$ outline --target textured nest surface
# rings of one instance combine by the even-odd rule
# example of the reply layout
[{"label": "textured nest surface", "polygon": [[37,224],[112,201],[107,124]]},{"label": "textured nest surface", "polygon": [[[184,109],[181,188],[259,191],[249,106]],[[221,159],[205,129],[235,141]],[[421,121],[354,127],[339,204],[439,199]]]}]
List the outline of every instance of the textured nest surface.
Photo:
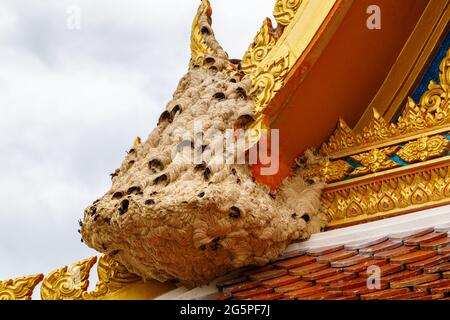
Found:
[{"label": "textured nest surface", "polygon": [[[233,72],[226,54],[217,43],[210,27],[210,20],[203,16],[199,18],[205,42],[214,54],[192,60],[189,72],[182,78],[172,100],[162,114],[158,125],[150,135],[145,143],[136,145],[128,154],[122,165],[113,176],[112,188],[85,211],[81,233],[86,244],[100,252],[112,255],[131,271],[147,279],[151,278],[163,281],[175,278],[186,285],[203,285],[217,277],[237,268],[249,265],[262,265],[279,256],[291,242],[307,238],[324,227],[327,221],[321,210],[320,196],[323,185],[316,181],[303,181],[300,168],[284,182],[278,192],[272,193],[268,188],[253,181],[248,165],[207,163],[192,164],[174,160],[174,150],[195,149],[194,121],[202,121],[204,133],[202,151],[207,152],[224,137],[208,136],[207,131],[212,129],[222,132],[254,116],[255,105],[251,90],[251,81],[237,72]],[[185,132],[183,137],[176,133],[181,130]]]}]

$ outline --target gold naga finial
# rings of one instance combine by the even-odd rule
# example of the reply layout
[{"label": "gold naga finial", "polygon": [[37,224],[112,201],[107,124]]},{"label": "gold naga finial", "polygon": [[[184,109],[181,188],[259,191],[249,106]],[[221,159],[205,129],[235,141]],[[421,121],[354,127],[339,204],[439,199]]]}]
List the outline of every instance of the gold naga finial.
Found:
[{"label": "gold naga finial", "polygon": [[44,274],[39,274],[35,276],[23,277],[13,280],[0,281],[0,300],[30,300],[34,289],[44,278]]},{"label": "gold naga finial", "polygon": [[198,9],[197,14],[194,19],[192,27],[191,40],[191,52],[193,61],[203,57],[209,54],[212,54],[213,52],[212,48],[206,43],[204,35],[213,32],[206,26],[202,26],[202,20],[205,19],[210,23],[212,14],[212,9],[209,0],[202,0],[202,2]]}]

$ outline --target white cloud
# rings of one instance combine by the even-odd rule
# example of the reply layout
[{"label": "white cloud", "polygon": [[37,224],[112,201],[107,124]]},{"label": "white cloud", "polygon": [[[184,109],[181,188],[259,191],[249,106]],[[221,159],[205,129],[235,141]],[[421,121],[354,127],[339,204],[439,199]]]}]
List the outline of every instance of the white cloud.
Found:
[{"label": "white cloud", "polygon": [[[154,126],[158,117],[186,69],[189,57],[189,39],[191,22],[200,1],[196,0],[159,1],[131,0],[126,2],[117,0],[3,0],[0,5],[0,180],[0,279],[4,279],[42,272],[47,273],[55,268],[97,254],[80,243],[77,221],[82,215],[84,208],[108,190],[110,183],[108,174],[117,167],[136,136],[146,137]],[[274,0],[211,0],[214,11],[214,28],[219,40],[232,57],[241,57],[266,16],[271,15]],[[70,4],[81,7],[81,31],[71,31],[66,28],[67,8]]]}]

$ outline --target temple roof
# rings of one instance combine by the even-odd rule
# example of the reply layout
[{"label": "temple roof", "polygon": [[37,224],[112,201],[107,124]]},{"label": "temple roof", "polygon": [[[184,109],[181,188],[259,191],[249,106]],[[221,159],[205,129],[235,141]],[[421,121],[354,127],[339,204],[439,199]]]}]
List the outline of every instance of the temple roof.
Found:
[{"label": "temple roof", "polygon": [[[413,300],[449,299],[450,290],[450,206],[410,215],[373,223],[347,229],[345,233],[340,230],[323,233],[304,243],[291,246],[277,261],[263,267],[253,267],[238,271],[227,277],[216,282],[217,289],[201,288],[186,292],[180,291],[159,298],[164,299],[202,299],[221,300],[230,299],[275,300],[295,299],[304,300],[363,300],[386,299]],[[371,279],[377,279],[378,273],[380,282],[378,287]],[[368,283],[373,285],[374,289],[368,288]]]}]

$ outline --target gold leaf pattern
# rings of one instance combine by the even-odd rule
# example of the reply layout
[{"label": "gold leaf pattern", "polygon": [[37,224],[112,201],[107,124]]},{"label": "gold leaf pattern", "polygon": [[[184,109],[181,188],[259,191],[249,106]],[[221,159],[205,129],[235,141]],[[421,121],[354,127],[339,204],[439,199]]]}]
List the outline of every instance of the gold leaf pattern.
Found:
[{"label": "gold leaf pattern", "polygon": [[320,177],[323,181],[327,183],[331,183],[343,180],[352,170],[352,166],[345,161],[341,160],[335,161],[324,160],[317,164],[306,168],[305,174],[305,178]]},{"label": "gold leaf pattern", "polygon": [[274,12],[274,16],[279,25],[285,26],[289,25],[303,1],[304,0],[277,0],[275,6]]},{"label": "gold leaf pattern", "polygon": [[256,71],[257,68],[264,59],[269,53],[276,43],[277,42],[277,38],[274,33],[271,20],[267,17],[260,30],[255,37],[253,43],[249,47],[245,54],[243,59],[241,63],[241,68],[246,74],[250,74]]},{"label": "gold leaf pattern", "polygon": [[360,163],[362,166],[355,169],[351,174],[351,176],[358,176],[363,175],[369,173],[373,173],[378,172],[383,170],[392,169],[401,165],[388,158],[398,150],[399,146],[394,146],[381,149],[374,149],[366,153],[361,154],[350,157],[356,161]]},{"label": "gold leaf pattern", "polygon": [[194,19],[192,27],[191,40],[191,49],[192,59],[195,60],[205,57],[205,56],[213,54],[213,49],[207,44],[203,35],[204,30],[201,29],[200,19],[211,19],[212,11],[211,4],[210,6],[209,0],[203,0]]},{"label": "gold leaf pattern", "polygon": [[44,278],[43,273],[35,276],[23,277],[12,280],[0,281],[0,300],[30,300],[34,289]]},{"label": "gold leaf pattern", "polygon": [[285,76],[286,76],[289,70],[289,53],[285,54],[271,64],[267,66],[262,68],[258,68],[258,72],[254,75],[251,76],[253,84],[253,89],[251,93],[257,95],[255,100],[257,108],[256,112],[260,112],[265,109],[268,104],[279,90],[280,90],[284,83]]},{"label": "gold leaf pattern", "polygon": [[430,205],[444,201],[448,201],[450,197],[450,165],[407,174],[387,179],[386,178],[368,182],[362,185],[351,186],[347,186],[337,190],[331,190],[325,189],[322,199],[329,217],[332,221],[331,226],[338,225],[346,222],[349,218],[361,220],[369,218],[375,214],[381,214],[386,215],[393,213],[406,212],[415,206],[419,206]]},{"label": "gold leaf pattern", "polygon": [[55,271],[45,278],[41,288],[41,298],[44,300],[83,300],[83,298],[89,285],[89,273],[92,267],[96,262],[98,258],[93,257],[74,264],[69,267],[66,266]]},{"label": "gold leaf pattern", "polygon": [[407,143],[397,154],[401,159],[409,163],[424,161],[437,157],[444,155],[447,151],[450,143],[450,141],[441,135],[430,137],[423,137],[415,141]]}]

